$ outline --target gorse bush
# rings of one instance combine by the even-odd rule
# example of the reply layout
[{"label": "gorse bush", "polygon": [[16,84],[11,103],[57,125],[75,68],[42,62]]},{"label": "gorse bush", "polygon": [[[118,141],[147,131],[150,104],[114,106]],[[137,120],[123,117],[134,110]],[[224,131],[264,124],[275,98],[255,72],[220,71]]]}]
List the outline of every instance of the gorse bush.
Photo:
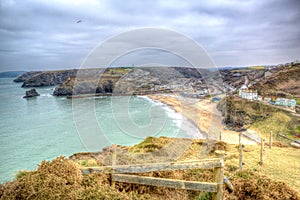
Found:
[{"label": "gorse bush", "polygon": [[63,157],[59,157],[51,162],[47,161],[43,161],[39,166],[37,170],[30,173],[24,174],[19,178],[15,181],[10,182],[6,183],[4,192],[3,193],[1,199],[78,199],[78,191],[81,187],[82,176],[80,171],[77,167],[75,163],[70,160]]},{"label": "gorse bush", "polygon": [[108,199],[121,199],[119,200],[128,199],[150,199],[149,194],[148,196],[137,194],[133,192],[128,193],[122,192],[115,188],[110,186],[110,178],[109,174],[95,173],[83,176],[76,164],[72,161],[64,157],[59,157],[51,161],[42,161],[37,170],[25,173],[21,172],[16,181],[7,182],[4,186],[0,184],[0,200],[20,200],[24,199],[37,200],[69,200]]}]

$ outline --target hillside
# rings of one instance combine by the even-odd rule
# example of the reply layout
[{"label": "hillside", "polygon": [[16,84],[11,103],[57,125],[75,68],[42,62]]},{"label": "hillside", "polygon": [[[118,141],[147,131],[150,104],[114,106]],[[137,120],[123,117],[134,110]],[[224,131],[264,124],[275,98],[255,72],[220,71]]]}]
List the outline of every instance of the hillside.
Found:
[{"label": "hillside", "polygon": [[78,71],[77,76],[69,76],[56,87],[52,95],[59,96],[69,95],[88,94],[102,93],[105,94],[112,93],[116,84],[122,76],[131,70],[127,68],[116,68],[114,69],[87,69]]},{"label": "hillside", "polygon": [[61,83],[67,78],[71,76],[76,76],[77,70],[73,69],[75,70],[70,70],[52,71],[46,71],[38,73],[38,72],[32,74],[34,75],[30,76],[23,82],[22,87],[34,87],[47,86],[51,86],[56,85]]},{"label": "hillside", "polygon": [[14,82],[23,82],[35,75],[36,75],[42,72],[43,71],[28,71],[30,72],[26,72],[21,74],[15,79],[14,78]]},{"label": "hillside", "polygon": [[[107,68],[102,74],[96,75],[71,77],[71,79],[67,79],[63,82],[55,89],[54,94],[58,96],[67,95],[85,94],[89,93],[93,94],[98,93],[112,93],[116,95],[141,94],[149,94],[165,92],[165,93],[176,92],[180,92],[182,95],[199,97],[208,94],[208,90],[213,94],[222,92],[222,88],[220,86],[222,81],[217,78],[219,74],[203,69],[172,67],[142,67],[140,68]],[[109,91],[102,88],[105,87],[107,81],[110,82],[110,87]]]},{"label": "hillside", "polygon": [[290,66],[282,66],[277,69],[273,70],[275,71],[270,70],[270,73],[269,73],[252,87],[253,89],[257,89],[259,94],[263,96],[275,96],[279,97],[296,98],[294,97],[300,98],[300,64],[294,64]]},{"label": "hillside", "polygon": [[[217,158],[216,150],[221,150],[225,151],[225,170],[224,175],[229,178],[235,190],[230,193],[224,186],[225,196],[226,199],[258,199],[262,200],[281,199],[300,200],[299,192],[300,184],[297,178],[300,171],[298,167],[299,159],[299,152],[292,148],[274,146],[271,150],[265,149],[264,158],[265,156],[264,165],[259,165],[259,146],[245,146],[244,151],[244,161],[246,164],[242,170],[238,170],[238,150],[237,145],[230,145],[223,142],[214,142],[210,141],[179,139],[162,137],[158,138],[147,137],[142,143],[130,147],[116,146],[117,158],[117,164],[123,164],[146,163],[150,161],[146,158],[151,158],[163,156],[162,150],[172,143],[182,144],[189,141],[190,145],[185,151],[178,160],[194,160],[198,158],[200,152],[207,142],[215,145],[210,148],[206,158]],[[96,153],[81,153],[73,155],[68,159],[60,157],[52,161],[43,161],[36,171],[19,173],[18,179],[0,186],[0,199],[21,199],[29,196],[33,199],[39,199],[43,198],[52,199],[141,199],[173,199],[177,200],[198,199],[211,199],[211,194],[207,193],[184,190],[171,189],[160,187],[131,184],[116,183],[112,186],[109,173],[95,173],[83,175],[80,172],[79,167],[88,167],[106,165],[111,165],[112,153],[112,147],[105,147],[102,152]],[[213,175],[212,170],[193,169],[195,170],[187,170],[163,171],[140,174],[144,176],[167,178],[184,180],[209,182],[213,180]]]},{"label": "hillside", "polygon": [[259,82],[264,76],[266,71],[268,71],[264,68],[260,67],[261,68],[250,67],[244,68],[246,67],[242,68],[226,69],[221,69],[220,72],[221,76],[222,74],[223,82],[226,84],[231,86],[235,88],[239,88],[247,82]]},{"label": "hillside", "polygon": [[259,102],[246,100],[234,96],[230,96],[221,100],[218,105],[218,109],[221,111],[224,118],[224,123],[229,127],[237,130],[242,128],[253,129],[255,130],[263,136],[268,137],[271,130],[279,140],[280,139],[278,135],[280,133],[286,135],[292,139],[299,139],[300,135],[299,129],[300,125],[300,120],[298,116],[291,113],[269,105],[263,104]]}]

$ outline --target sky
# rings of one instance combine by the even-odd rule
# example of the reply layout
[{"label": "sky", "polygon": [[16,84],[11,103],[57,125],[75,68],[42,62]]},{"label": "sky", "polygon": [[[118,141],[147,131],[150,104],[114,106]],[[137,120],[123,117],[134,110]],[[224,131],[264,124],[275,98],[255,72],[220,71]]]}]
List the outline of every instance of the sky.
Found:
[{"label": "sky", "polygon": [[[204,0],[194,1],[170,0],[158,1],[154,0],[134,1],[129,0],[125,1],[79,0],[54,0],[50,1],[28,0],[0,0],[0,71],[19,70],[31,70],[79,68],[82,63],[95,48],[108,39],[125,32],[143,28],[160,28],[175,31],[197,42],[207,53],[216,65],[220,67],[227,66],[240,66],[276,64],[290,62],[300,58],[300,0],[216,0],[208,1]],[[184,65],[183,61],[164,51],[143,50],[138,52],[125,55],[114,65],[141,65],[147,63],[153,63],[162,62],[167,65]],[[174,39],[174,44],[184,45]],[[153,55],[164,59],[152,59]],[[148,37],[149,42],[154,38]]]}]

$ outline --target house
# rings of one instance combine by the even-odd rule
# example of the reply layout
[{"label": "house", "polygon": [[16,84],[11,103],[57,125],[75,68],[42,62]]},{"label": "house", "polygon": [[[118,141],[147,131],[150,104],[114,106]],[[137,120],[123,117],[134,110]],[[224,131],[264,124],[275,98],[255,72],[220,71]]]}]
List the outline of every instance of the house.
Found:
[{"label": "house", "polygon": [[287,106],[287,100],[283,98],[277,98],[274,104],[277,105],[283,106]]},{"label": "house", "polygon": [[292,99],[278,98],[277,97],[275,101],[271,101],[270,103],[278,106],[282,106],[289,107],[293,109],[295,109],[297,102],[296,104],[296,100]]},{"label": "house", "polygon": [[258,100],[258,95],[257,90],[253,90],[249,89],[246,85],[243,85],[239,90],[239,97],[246,99],[253,100]]},{"label": "house", "polygon": [[290,100],[288,100],[287,105],[287,106],[292,107],[296,107],[296,103],[297,105],[296,100],[292,99]]}]

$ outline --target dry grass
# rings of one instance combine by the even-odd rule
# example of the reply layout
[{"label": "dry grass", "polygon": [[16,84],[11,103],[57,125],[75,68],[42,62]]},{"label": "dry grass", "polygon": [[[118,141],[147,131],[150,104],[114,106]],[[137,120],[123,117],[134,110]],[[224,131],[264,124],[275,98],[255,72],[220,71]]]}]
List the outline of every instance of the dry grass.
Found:
[{"label": "dry grass", "polygon": [[274,137],[278,140],[282,141],[283,142],[288,143],[291,141],[285,140],[284,140],[277,135],[280,134],[286,135],[292,139],[297,140],[299,136],[298,136],[300,132],[298,127],[300,127],[300,121],[299,117],[291,114],[284,111],[279,111],[274,113],[270,116],[262,121],[258,121],[254,123],[249,126],[249,129],[255,130],[257,132],[264,138],[269,138],[270,132],[272,132]]},{"label": "dry grass", "polygon": [[[110,174],[96,173],[85,175],[81,175],[77,166],[71,160],[60,157],[51,162],[47,162],[43,161],[38,170],[25,174],[15,181],[0,186],[0,199],[35,199],[78,199],[173,199],[177,200],[200,199],[211,199],[211,194],[207,193],[150,186],[132,184],[116,183],[115,187],[111,186]],[[300,186],[299,179],[299,167],[300,151],[289,147],[282,148],[278,147],[274,147],[271,149],[266,148],[264,155],[264,163],[261,167],[258,163],[259,159],[260,146],[249,145],[244,148],[244,161],[246,164],[243,170],[238,170],[238,152],[237,145],[228,144],[223,142],[219,142],[199,140],[193,140],[189,148],[187,149],[179,160],[199,159],[199,153],[208,142],[212,144],[207,155],[208,158],[217,157],[216,150],[221,150],[225,151],[225,177],[232,176],[230,180],[234,186],[234,190],[231,194],[225,189],[225,199],[258,199],[262,200],[281,199],[285,199],[300,200],[299,191]],[[213,175],[212,170],[193,169],[195,170],[185,170],[165,171],[145,173],[140,175],[155,177],[208,182],[213,182]],[[171,138],[153,138],[149,137],[148,139],[130,150],[141,155],[141,148],[146,148],[148,153],[158,151],[169,141],[176,140]],[[125,150],[130,148],[123,148],[119,146],[126,154]],[[88,160],[87,154],[85,153],[85,159]]]},{"label": "dry grass", "polygon": [[[300,193],[300,150],[293,148],[287,147],[283,148],[279,147],[273,147],[270,150],[268,146],[265,146],[265,150],[263,156],[263,162],[264,160],[263,166],[259,165],[260,157],[260,146],[253,146],[249,145],[244,148],[243,159],[246,165],[242,168],[249,170],[257,172],[265,175],[273,180],[281,181],[284,182],[291,187],[296,190]],[[228,157],[225,162],[225,166],[233,166],[238,167],[239,160],[238,159],[237,147],[232,149],[228,153]]]},{"label": "dry grass", "polygon": [[[272,146],[271,150],[267,144],[265,144],[263,158],[264,162],[262,166],[259,164],[260,160],[260,145],[245,145],[243,156],[243,160],[245,164],[243,169],[251,171],[257,173],[262,174],[268,177],[273,180],[280,181],[284,182],[292,188],[300,193],[300,150],[290,147],[282,147]],[[233,174],[231,173],[235,173],[239,166],[239,160],[238,145],[229,144],[222,142],[217,142],[214,147],[210,149],[209,157],[218,157],[214,152],[216,150],[223,150],[226,152],[225,157],[225,170],[229,176]],[[199,152],[201,152],[206,142],[199,140],[194,140],[190,147],[182,156],[181,160],[195,160],[197,157],[199,160]]]}]

